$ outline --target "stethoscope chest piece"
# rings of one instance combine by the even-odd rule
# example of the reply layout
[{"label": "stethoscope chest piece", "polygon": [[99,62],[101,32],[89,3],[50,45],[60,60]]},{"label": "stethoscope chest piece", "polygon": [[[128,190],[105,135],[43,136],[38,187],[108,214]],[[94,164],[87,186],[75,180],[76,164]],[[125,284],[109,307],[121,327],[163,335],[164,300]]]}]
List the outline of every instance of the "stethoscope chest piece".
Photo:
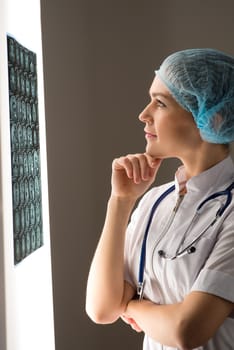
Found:
[{"label": "stethoscope chest piece", "polygon": [[193,246],[187,250],[188,255],[189,254],[192,254],[196,252],[196,248]]},{"label": "stethoscope chest piece", "polygon": [[191,254],[195,253],[196,251],[196,247],[192,246],[190,247],[186,247],[188,248],[184,249],[180,252],[176,254],[171,256],[167,255],[165,251],[163,250],[159,250],[158,253],[159,257],[162,258],[166,259],[167,260],[175,260],[177,258],[186,254],[190,255]]}]

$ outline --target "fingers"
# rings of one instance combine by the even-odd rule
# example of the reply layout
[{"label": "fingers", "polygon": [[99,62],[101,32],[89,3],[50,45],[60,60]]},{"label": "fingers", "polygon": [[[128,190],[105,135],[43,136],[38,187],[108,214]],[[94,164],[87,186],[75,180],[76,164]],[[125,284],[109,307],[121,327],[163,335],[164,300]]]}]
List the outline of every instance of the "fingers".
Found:
[{"label": "fingers", "polygon": [[142,332],[142,330],[134,320],[135,319],[130,318],[126,316],[122,315],[121,318],[125,323],[131,326],[131,328],[137,332]]},{"label": "fingers", "polygon": [[134,183],[138,184],[143,181],[148,181],[152,179],[155,175],[158,168],[160,166],[161,160],[157,159],[153,159],[153,158],[145,154],[136,154],[132,155],[128,155],[124,157],[121,157],[113,161],[113,170],[125,170],[126,174],[127,174],[128,178],[133,179]]}]

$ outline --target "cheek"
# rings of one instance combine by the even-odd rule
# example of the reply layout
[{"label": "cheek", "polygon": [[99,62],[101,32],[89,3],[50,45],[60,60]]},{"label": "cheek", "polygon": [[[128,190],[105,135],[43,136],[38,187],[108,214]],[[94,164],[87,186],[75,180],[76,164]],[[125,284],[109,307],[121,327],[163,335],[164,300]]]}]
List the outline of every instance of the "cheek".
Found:
[{"label": "cheek", "polygon": [[201,138],[199,130],[196,126],[192,124],[188,125],[189,124],[181,126],[181,127],[178,133],[180,136],[180,141],[185,144],[186,144],[186,146],[194,148],[200,144],[201,140]]},{"label": "cheek", "polygon": [[173,140],[176,141],[176,144],[179,144],[194,145],[201,140],[199,129],[196,127],[195,123],[185,122],[180,122],[176,123],[168,123],[164,125],[163,129],[161,129],[161,135],[165,138],[169,138],[172,142],[173,144]]},{"label": "cheek", "polygon": [[155,127],[158,132],[159,136],[162,135],[165,137],[168,136],[173,137],[172,136],[177,138],[180,137],[182,142],[182,139],[189,139],[195,137],[195,138],[199,137],[200,139],[200,134],[198,129],[193,118],[192,114],[179,108],[179,110],[175,109],[173,112],[158,114],[155,120]]},{"label": "cheek", "polygon": [[182,132],[188,134],[188,136],[194,135],[194,136],[199,134],[199,131],[197,127],[193,117],[191,113],[188,112],[183,110],[184,111],[178,111],[178,112],[174,117],[173,122],[171,119],[172,125],[171,123],[172,127],[174,124],[174,129],[177,133],[178,129]]}]

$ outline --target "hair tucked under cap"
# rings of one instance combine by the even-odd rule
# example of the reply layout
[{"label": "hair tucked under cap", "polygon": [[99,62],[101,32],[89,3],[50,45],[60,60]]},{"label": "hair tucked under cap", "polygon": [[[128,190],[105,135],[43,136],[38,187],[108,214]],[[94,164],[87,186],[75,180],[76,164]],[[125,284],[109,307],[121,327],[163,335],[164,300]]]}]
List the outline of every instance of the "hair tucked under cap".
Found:
[{"label": "hair tucked under cap", "polygon": [[166,58],[156,73],[169,90],[177,102],[185,109],[192,113],[197,126],[200,131],[201,137],[208,142],[224,144],[234,141],[234,57],[213,49],[187,49],[189,50],[180,51],[173,54]]}]

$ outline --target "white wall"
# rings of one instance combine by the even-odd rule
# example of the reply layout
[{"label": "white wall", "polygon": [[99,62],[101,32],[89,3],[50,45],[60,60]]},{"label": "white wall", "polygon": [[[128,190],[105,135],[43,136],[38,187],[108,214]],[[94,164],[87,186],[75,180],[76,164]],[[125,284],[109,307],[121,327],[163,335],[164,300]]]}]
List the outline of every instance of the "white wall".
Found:
[{"label": "white wall", "polygon": [[[52,293],[49,220],[47,178],[46,149],[43,80],[41,41],[40,0],[0,0],[0,91],[0,172],[1,176],[0,195],[0,299],[0,350],[54,350],[54,345],[53,306]],[[11,176],[9,105],[7,47],[6,37],[8,33],[20,43],[37,54],[39,112],[42,194],[44,245],[26,258],[19,265],[14,265],[12,209]]]}]

